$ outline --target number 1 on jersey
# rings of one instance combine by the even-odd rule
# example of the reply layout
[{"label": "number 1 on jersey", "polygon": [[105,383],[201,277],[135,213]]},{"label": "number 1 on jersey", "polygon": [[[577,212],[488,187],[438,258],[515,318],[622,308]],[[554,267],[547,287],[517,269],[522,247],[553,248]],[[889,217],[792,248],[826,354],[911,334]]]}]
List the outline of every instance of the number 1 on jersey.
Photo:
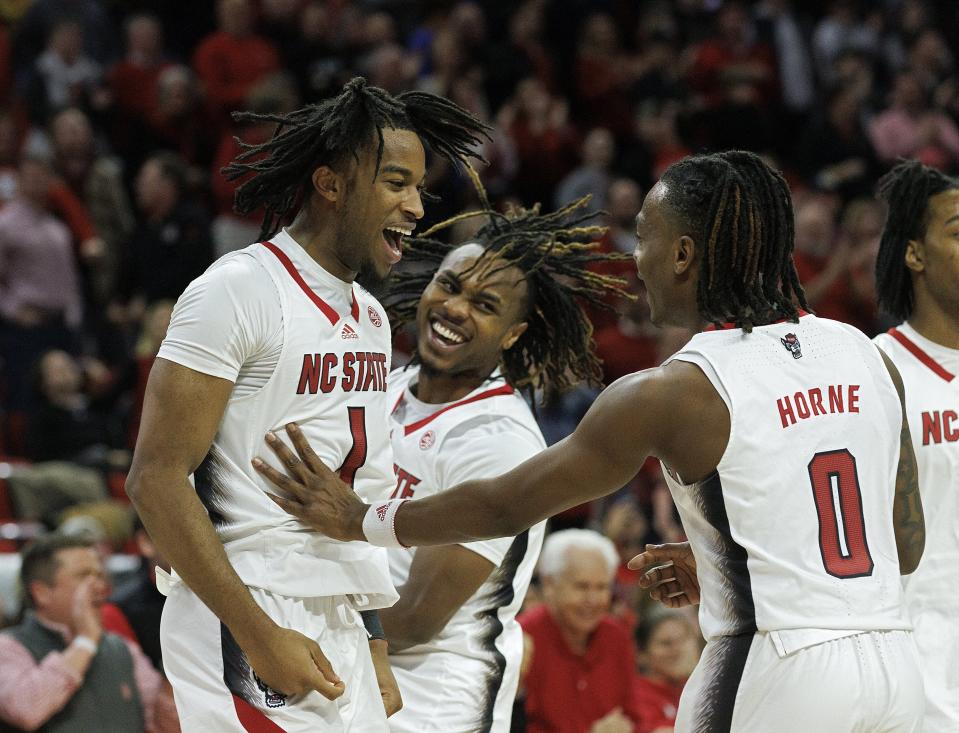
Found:
[{"label": "number 1 on jersey", "polygon": [[816,453],[808,465],[808,470],[819,521],[821,554],[826,571],[835,577],[844,579],[871,575],[874,567],[866,538],[861,494],[855,457],[846,449]]},{"label": "number 1 on jersey", "polygon": [[364,465],[367,457],[367,437],[365,423],[365,407],[348,407],[348,412],[350,431],[353,440],[352,445],[344,460],[338,472],[341,479],[352,488],[358,469]]}]

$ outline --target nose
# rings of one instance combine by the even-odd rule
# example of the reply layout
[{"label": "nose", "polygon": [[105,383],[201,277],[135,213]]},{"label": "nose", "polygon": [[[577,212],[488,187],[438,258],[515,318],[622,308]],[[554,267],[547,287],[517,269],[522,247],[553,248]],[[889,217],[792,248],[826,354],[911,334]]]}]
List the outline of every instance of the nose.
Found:
[{"label": "nose", "polygon": [[404,213],[412,216],[415,220],[419,220],[423,217],[425,212],[423,206],[421,194],[419,189],[414,187],[412,193],[405,199],[403,207]]},{"label": "nose", "polygon": [[444,303],[445,315],[451,320],[462,322],[468,317],[468,302],[463,293],[453,293],[448,295]]}]

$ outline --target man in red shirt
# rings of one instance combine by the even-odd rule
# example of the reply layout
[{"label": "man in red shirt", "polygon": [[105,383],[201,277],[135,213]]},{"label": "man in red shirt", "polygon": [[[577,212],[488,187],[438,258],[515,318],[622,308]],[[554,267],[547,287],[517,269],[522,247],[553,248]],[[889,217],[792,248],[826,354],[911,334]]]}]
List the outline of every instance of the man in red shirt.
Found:
[{"label": "man in red shirt", "polygon": [[635,676],[634,690],[641,721],[634,733],[673,733],[681,693],[700,656],[700,636],[687,616],[681,612],[660,612],[643,621],[636,630],[638,659],[642,673]]},{"label": "man in red shirt", "polygon": [[545,604],[519,617],[525,633],[532,640],[532,658],[525,681],[527,733],[633,733],[639,721],[633,690],[633,646],[625,628],[609,614],[613,577],[619,562],[613,542],[591,530],[572,529],[553,533],[544,543],[539,566]]}]

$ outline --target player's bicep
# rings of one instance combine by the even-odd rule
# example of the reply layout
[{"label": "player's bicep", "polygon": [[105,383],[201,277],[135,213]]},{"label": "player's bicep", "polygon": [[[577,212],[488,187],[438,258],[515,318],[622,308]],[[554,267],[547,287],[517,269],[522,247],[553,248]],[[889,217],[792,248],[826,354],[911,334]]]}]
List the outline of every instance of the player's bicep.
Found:
[{"label": "player's bicep", "polygon": [[229,380],[204,374],[166,359],[158,358],[152,368],[147,386],[132,472],[146,468],[167,471],[185,476],[192,472],[204,458],[214,438],[226,407],[233,385]]}]

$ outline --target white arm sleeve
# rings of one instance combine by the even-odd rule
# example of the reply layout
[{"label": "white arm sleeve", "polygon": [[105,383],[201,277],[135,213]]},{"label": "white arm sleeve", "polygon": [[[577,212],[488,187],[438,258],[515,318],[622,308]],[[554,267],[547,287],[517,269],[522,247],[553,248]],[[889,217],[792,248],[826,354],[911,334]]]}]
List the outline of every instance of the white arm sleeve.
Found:
[{"label": "white arm sleeve", "polygon": [[[542,437],[516,422],[507,418],[499,417],[494,420],[451,435],[444,441],[439,456],[437,471],[437,480],[442,492],[448,490],[466,481],[494,477],[504,474],[543,450],[545,446]],[[499,566],[513,542],[513,536],[461,544],[469,549]]]},{"label": "white arm sleeve", "polygon": [[188,286],[175,305],[167,334],[160,348],[158,356],[203,373],[236,383],[245,364],[255,359],[272,361],[269,373],[275,368],[282,345],[282,310],[276,286],[267,272],[253,256],[240,252],[218,261]]}]

